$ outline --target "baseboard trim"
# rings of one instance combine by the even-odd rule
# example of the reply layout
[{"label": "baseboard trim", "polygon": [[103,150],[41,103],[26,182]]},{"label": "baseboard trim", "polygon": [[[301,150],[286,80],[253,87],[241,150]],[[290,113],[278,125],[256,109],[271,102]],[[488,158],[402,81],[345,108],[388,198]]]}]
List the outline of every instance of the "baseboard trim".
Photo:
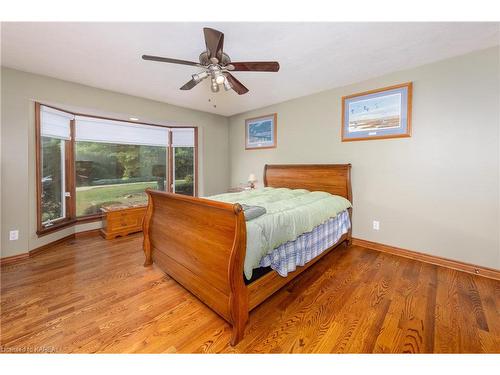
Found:
[{"label": "baseboard trim", "polygon": [[28,253],[30,258],[37,255],[43,252],[48,250],[53,247],[59,244],[64,243],[75,238],[75,234],[71,234],[41,246],[29,251]]},{"label": "baseboard trim", "polygon": [[76,232],[74,235],[75,238],[89,237],[98,236],[100,235],[101,228],[97,228],[99,229],[85,230],[87,231]]},{"label": "baseboard trim", "polygon": [[492,279],[496,280],[500,280],[500,270],[485,267],[454,260],[432,255],[396,247],[379,243],[356,238],[352,238],[352,244],[370,249],[395,255],[419,261],[452,269]]},{"label": "baseboard trim", "polygon": [[77,238],[96,236],[99,236],[100,229],[94,229],[71,234],[36,248],[26,253],[19,254],[12,256],[0,258],[0,266],[13,264],[18,262],[38,255],[54,247],[55,246]]},{"label": "baseboard trim", "polygon": [[23,253],[21,254],[5,257],[0,258],[0,266],[8,265],[14,263],[15,263],[28,258],[29,256],[29,254],[27,253]]}]

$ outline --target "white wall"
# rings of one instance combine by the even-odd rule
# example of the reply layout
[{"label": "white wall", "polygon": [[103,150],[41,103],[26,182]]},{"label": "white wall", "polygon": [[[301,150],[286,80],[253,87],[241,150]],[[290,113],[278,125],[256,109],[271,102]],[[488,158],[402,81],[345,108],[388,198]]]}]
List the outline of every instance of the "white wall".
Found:
[{"label": "white wall", "polygon": [[[94,223],[82,225],[77,228],[70,228],[39,238],[36,234],[35,137],[34,116],[34,101],[50,104],[56,104],[64,108],[88,109],[90,114],[122,114],[124,119],[130,116],[153,120],[159,123],[178,123],[199,126],[199,159],[200,163],[199,176],[200,195],[220,193],[226,190],[229,182],[228,141],[228,121],[225,117],[108,91],[6,68],[1,68],[1,164],[1,256],[4,257],[22,253],[77,231],[95,228],[101,224]],[[9,231],[14,229],[21,231],[19,241],[8,241]]]},{"label": "white wall", "polygon": [[[376,79],[300,98],[231,117],[229,130],[230,140],[231,181],[233,185],[244,182],[251,171],[261,177],[265,163],[352,163],[352,180],[354,205],[353,236],[359,238],[494,268],[500,269],[499,227],[499,125],[499,49],[496,47],[405,71],[393,73]],[[340,139],[341,113],[341,96],[401,83],[413,80],[413,137],[404,139],[375,140],[342,143]],[[244,119],[274,112],[278,114],[278,144],[276,149],[245,151]],[[372,231],[372,223],[375,219],[380,221],[380,232]]]}]

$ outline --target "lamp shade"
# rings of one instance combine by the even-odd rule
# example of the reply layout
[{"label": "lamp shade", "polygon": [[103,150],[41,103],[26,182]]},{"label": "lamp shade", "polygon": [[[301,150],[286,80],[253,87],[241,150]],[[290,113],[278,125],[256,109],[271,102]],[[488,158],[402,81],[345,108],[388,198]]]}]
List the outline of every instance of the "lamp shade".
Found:
[{"label": "lamp shade", "polygon": [[257,180],[255,174],[254,175],[253,173],[249,175],[248,178],[248,182],[256,182]]}]

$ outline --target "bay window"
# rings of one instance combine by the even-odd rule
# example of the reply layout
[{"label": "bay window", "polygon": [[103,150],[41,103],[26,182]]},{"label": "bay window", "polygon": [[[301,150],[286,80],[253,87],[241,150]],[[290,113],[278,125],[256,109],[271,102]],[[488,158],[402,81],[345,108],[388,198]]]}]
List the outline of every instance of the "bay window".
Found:
[{"label": "bay window", "polygon": [[147,204],[146,188],[154,189],[189,195],[196,195],[197,143],[197,128],[193,127],[176,128],[100,118],[58,110],[36,103],[38,179],[38,235],[84,220],[100,220],[102,206],[119,205],[142,205]]}]

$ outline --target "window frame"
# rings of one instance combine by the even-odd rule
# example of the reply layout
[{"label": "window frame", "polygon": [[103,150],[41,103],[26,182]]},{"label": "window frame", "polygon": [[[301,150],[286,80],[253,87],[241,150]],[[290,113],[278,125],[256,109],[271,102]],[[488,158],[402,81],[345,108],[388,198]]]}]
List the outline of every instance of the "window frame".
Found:
[{"label": "window frame", "polygon": [[[169,132],[168,149],[167,155],[168,161],[168,169],[167,173],[168,177],[167,184],[168,182],[168,192],[175,193],[175,173],[174,169],[175,161],[175,146],[173,146],[173,132],[171,131]],[[193,177],[193,196],[198,197],[198,127],[176,127],[179,128],[194,128],[193,163],[193,168],[194,172]]]},{"label": "window frame", "polygon": [[102,219],[103,214],[93,214],[76,217],[76,180],[75,161],[76,157],[75,152],[75,131],[76,123],[75,119],[70,121],[70,135],[71,139],[65,142],[64,168],[66,192],[70,193],[65,198],[66,217],[59,220],[54,221],[51,226],[45,227],[42,222],[41,217],[42,217],[41,196],[43,190],[41,178],[42,174],[41,167],[42,158],[41,154],[42,150],[41,121],[41,107],[43,106],[67,113],[74,116],[79,116],[107,120],[124,122],[135,125],[145,125],[162,127],[169,129],[168,135],[167,156],[167,175],[166,191],[170,193],[174,193],[173,166],[172,128],[185,128],[194,129],[194,189],[193,196],[198,197],[198,126],[170,126],[143,122],[126,120],[73,112],[35,101],[35,143],[36,153],[35,157],[36,167],[36,201],[37,229],[36,233],[40,237],[67,227],[82,223],[98,221]]}]

